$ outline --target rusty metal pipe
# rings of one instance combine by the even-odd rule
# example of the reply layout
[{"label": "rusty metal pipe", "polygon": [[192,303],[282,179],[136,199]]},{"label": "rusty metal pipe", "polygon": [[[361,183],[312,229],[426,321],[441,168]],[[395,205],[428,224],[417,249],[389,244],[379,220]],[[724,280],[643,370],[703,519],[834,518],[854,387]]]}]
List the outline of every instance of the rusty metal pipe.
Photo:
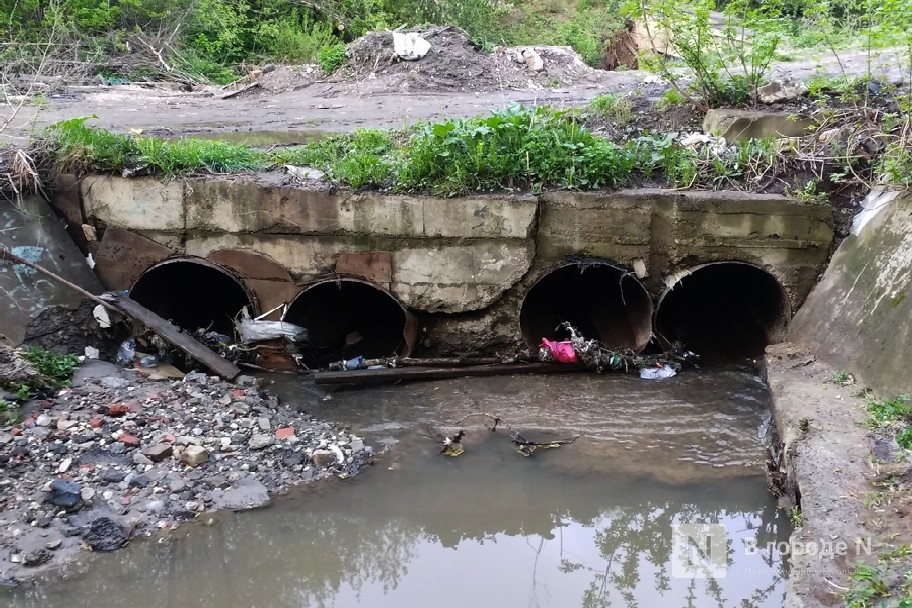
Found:
[{"label": "rusty metal pipe", "polygon": [[645,348],[651,337],[652,302],[648,292],[634,275],[622,267],[607,261],[587,261],[583,263],[570,262],[562,265],[543,276],[530,288],[522,303],[520,311],[520,328],[525,345],[536,349],[541,343],[542,338],[563,339],[568,336],[559,327],[563,321],[569,322],[588,338],[597,339],[609,348],[627,348],[639,353]]},{"label": "rusty metal pipe", "polygon": [[339,277],[315,282],[306,287],[291,301],[284,320],[306,328],[309,335],[307,344],[300,348],[308,366],[322,367],[332,362],[355,357],[377,358],[395,355],[406,357],[411,355],[417,336],[417,319],[390,292],[373,283],[355,277]]},{"label": "rusty metal pipe", "polygon": [[711,263],[695,266],[667,281],[667,286],[658,302],[655,315],[655,332],[663,348],[676,341],[708,360],[737,360],[761,355],[767,345],[783,340],[791,315],[791,308],[787,292],[774,276],[761,268],[745,262],[730,261]]},{"label": "rusty metal pipe", "polygon": [[175,256],[155,264],[143,272],[130,290],[130,297],[141,305],[186,330],[210,327],[215,331],[228,335],[233,335],[233,320],[243,307],[247,306],[255,316],[258,312],[258,305],[255,295],[233,271],[208,260],[192,256]]}]

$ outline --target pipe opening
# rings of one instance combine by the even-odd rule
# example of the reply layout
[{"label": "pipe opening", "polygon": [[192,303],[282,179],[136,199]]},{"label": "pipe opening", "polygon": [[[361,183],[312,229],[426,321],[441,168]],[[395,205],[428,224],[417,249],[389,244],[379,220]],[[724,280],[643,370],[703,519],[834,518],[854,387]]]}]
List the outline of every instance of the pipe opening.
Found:
[{"label": "pipe opening", "polygon": [[682,342],[686,348],[709,360],[735,360],[759,356],[768,344],[778,342],[783,336],[791,314],[788,296],[776,278],[760,268],[742,262],[718,262],[695,267],[688,274],[666,289],[658,303],[655,323],[657,335],[663,340]]},{"label": "pipe opening", "polygon": [[635,277],[623,269],[610,264],[597,262],[583,264],[573,263],[560,267],[544,276],[535,283],[524,298],[520,312],[520,326],[524,342],[532,349],[540,346],[542,339],[561,340],[569,338],[569,334],[559,326],[565,321],[577,328],[585,337],[598,340],[607,348],[626,348],[639,352],[647,345],[651,336],[652,301],[647,291]]},{"label": "pipe opening", "polygon": [[185,330],[193,331],[204,327],[229,336],[234,335],[233,320],[245,305],[256,314],[256,300],[239,279],[229,271],[204,259],[183,257],[169,259],[152,266],[143,273],[130,290],[130,297],[145,307]]},{"label": "pipe opening", "polygon": [[324,367],[330,363],[359,356],[370,358],[410,355],[416,335],[417,325],[414,318],[392,294],[363,280],[351,278],[341,278],[315,283],[298,294],[291,302],[284,319],[289,322],[306,328],[309,334],[307,344],[300,349],[305,363],[311,367]]}]

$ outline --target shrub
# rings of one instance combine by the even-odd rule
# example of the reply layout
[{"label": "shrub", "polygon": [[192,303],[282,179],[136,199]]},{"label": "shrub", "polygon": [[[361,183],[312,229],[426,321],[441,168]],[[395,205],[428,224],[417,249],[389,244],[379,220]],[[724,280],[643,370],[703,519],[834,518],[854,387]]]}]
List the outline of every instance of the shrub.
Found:
[{"label": "shrub", "polygon": [[327,74],[331,74],[345,62],[346,58],[346,48],[344,44],[337,44],[325,47],[319,51],[318,60],[321,69]]}]

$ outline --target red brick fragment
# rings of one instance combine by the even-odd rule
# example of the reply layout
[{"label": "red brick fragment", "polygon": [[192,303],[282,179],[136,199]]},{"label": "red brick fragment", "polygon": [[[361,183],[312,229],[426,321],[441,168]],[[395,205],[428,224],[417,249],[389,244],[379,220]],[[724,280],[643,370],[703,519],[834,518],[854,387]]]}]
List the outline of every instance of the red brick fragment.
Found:
[{"label": "red brick fragment", "polygon": [[126,415],[130,410],[129,406],[125,404],[121,403],[111,405],[108,409],[108,415],[114,417],[118,417]]},{"label": "red brick fragment", "polygon": [[117,441],[122,443],[128,446],[136,446],[140,445],[140,439],[136,437],[126,433],[119,436]]},{"label": "red brick fragment", "polygon": [[275,438],[278,440],[286,439],[295,436],[295,431],[293,427],[283,427],[275,430]]}]

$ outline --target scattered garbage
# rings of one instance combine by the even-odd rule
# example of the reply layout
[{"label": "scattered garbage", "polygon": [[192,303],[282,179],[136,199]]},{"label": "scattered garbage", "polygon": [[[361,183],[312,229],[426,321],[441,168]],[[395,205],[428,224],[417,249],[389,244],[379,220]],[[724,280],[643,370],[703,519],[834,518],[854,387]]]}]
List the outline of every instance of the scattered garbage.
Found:
[{"label": "scattered garbage", "polygon": [[[525,457],[530,457],[538,448],[551,449],[574,443],[580,436],[541,442],[528,440],[518,431],[509,427],[501,417],[485,413],[473,413],[465,416],[451,426],[457,427],[470,418],[481,417],[491,421],[492,425],[485,430],[493,434],[502,423],[510,430],[511,442],[519,454]],[[437,442],[444,444],[439,453],[450,458],[462,455],[465,451],[465,447],[462,442],[466,435],[466,431],[461,428],[451,435],[444,435],[429,427],[425,427],[424,432],[428,437]]]},{"label": "scattered garbage", "polygon": [[[654,355],[638,355],[632,351],[623,349],[615,350],[604,347],[597,340],[585,339],[572,324],[565,322],[560,325],[571,335],[567,342],[556,343],[543,339],[543,345],[539,352],[539,360],[544,362],[553,361],[563,361],[555,356],[550,344],[566,344],[571,347],[577,361],[589,369],[600,371],[608,370],[629,372],[651,367],[671,367],[676,373],[684,364],[695,365],[699,357],[695,353],[685,350],[679,345],[674,345],[670,351]],[[561,349],[561,357],[569,357],[563,348]]]},{"label": "scattered garbage", "polygon": [[644,367],[639,370],[640,379],[654,380],[670,378],[676,375],[678,373],[670,364],[662,367]]},{"label": "scattered garbage", "polygon": [[283,316],[288,307],[284,304],[267,312],[256,318],[251,318],[246,307],[242,310],[240,319],[235,322],[235,326],[242,341],[248,343],[283,338],[296,342],[307,341],[308,333],[305,328],[282,320],[278,321],[268,321],[263,318],[283,308]]},{"label": "scattered garbage", "polygon": [[110,328],[112,324],[107,310],[105,307],[99,304],[93,310],[93,316],[99,324],[100,328]]},{"label": "scattered garbage", "polygon": [[542,350],[547,350],[553,360],[563,363],[578,363],[578,359],[572,344],[568,341],[564,342],[558,342],[542,338]]},{"label": "scattered garbage", "polygon": [[99,359],[100,355],[99,349],[91,346],[86,346],[84,349],[84,355],[86,359]]},{"label": "scattered garbage", "polygon": [[399,32],[393,32],[393,43],[395,55],[400,58],[409,61],[415,61],[425,56],[431,48],[430,43],[424,38],[416,32],[412,32],[404,34]]},{"label": "scattered garbage", "polygon": [[532,456],[536,449],[540,448],[547,449],[552,449],[560,447],[564,445],[572,444],[579,436],[547,442],[537,442],[528,440],[518,433],[514,433],[511,440],[512,444],[516,447],[517,452],[524,457]]},{"label": "scattered garbage", "polygon": [[145,368],[156,367],[159,361],[157,356],[153,355],[145,355],[139,359],[140,366]]},{"label": "scattered garbage", "polygon": [[115,360],[118,364],[125,365],[132,362],[134,359],[136,351],[136,342],[134,338],[130,337],[121,343],[116,354]]},{"label": "scattered garbage", "polygon": [[464,453],[464,447],[461,442],[463,437],[465,436],[465,432],[461,430],[453,435],[445,438],[440,453],[446,456],[455,457]]}]

